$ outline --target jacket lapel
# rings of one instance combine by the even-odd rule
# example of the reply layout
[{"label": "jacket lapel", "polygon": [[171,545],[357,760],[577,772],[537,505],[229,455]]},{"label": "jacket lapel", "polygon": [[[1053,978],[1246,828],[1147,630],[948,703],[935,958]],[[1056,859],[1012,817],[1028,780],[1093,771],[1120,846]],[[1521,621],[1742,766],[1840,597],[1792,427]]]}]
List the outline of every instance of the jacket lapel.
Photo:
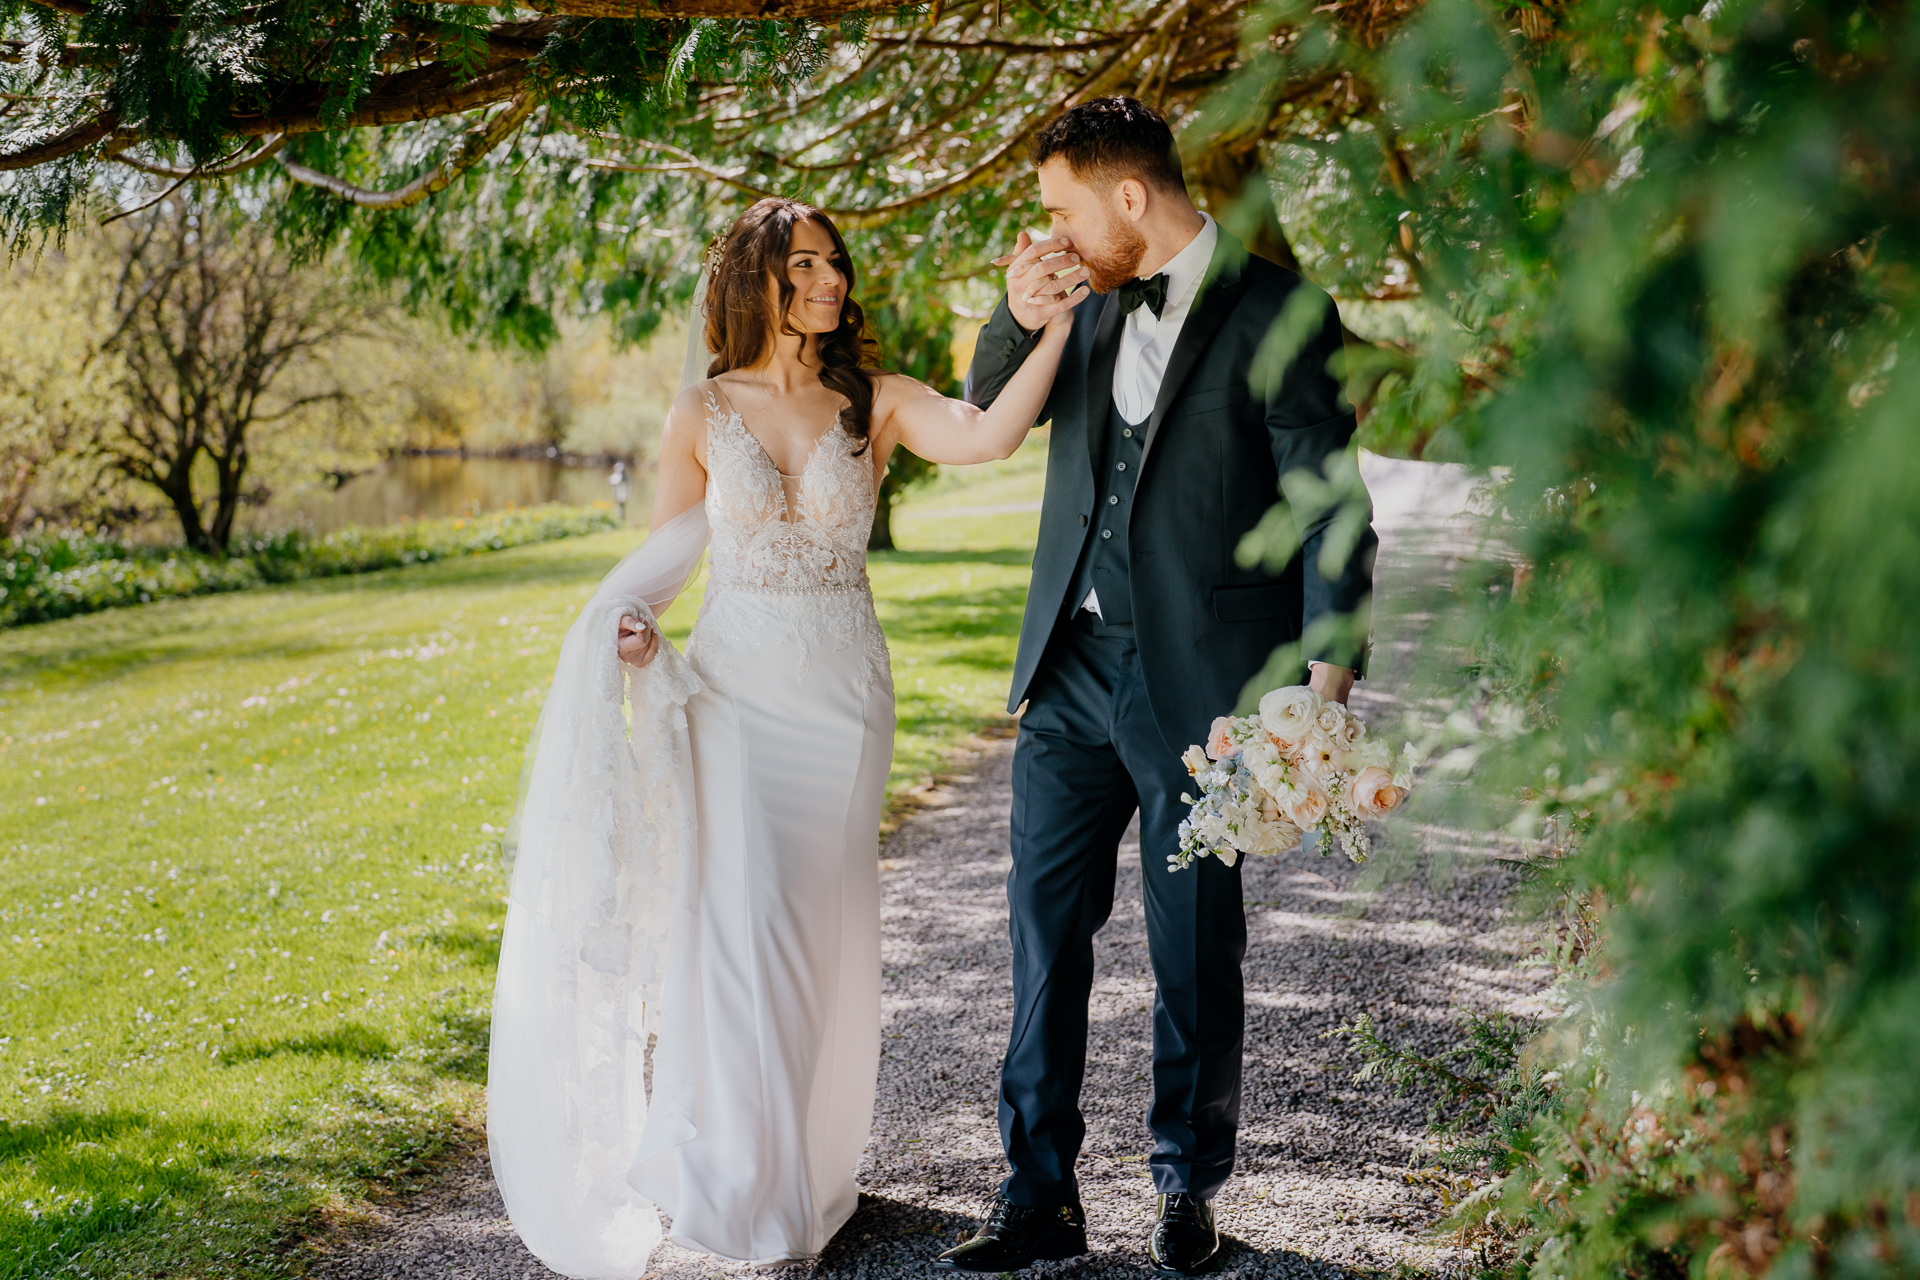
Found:
[{"label": "jacket lapel", "polygon": [[[1232,310],[1244,285],[1243,265],[1247,254],[1242,243],[1222,229],[1201,287],[1187,315],[1168,362],[1145,433],[1140,467],[1143,473],[1165,419],[1182,386]],[[1105,393],[1110,404],[1111,373]]]},{"label": "jacket lapel", "polygon": [[1100,456],[1105,436],[1105,427],[1111,412],[1113,382],[1124,319],[1116,292],[1105,296],[1094,334],[1087,375],[1088,379],[1085,401],[1087,417],[1085,424],[1090,472],[1097,477],[1102,461]]}]

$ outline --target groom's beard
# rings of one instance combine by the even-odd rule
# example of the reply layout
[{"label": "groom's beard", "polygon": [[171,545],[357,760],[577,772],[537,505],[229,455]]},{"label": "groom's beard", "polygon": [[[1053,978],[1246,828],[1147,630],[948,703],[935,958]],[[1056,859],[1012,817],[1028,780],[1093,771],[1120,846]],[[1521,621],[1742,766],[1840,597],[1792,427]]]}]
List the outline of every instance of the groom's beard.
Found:
[{"label": "groom's beard", "polygon": [[1147,240],[1133,224],[1116,216],[1110,217],[1104,243],[1096,250],[1089,250],[1085,245],[1079,246],[1081,258],[1089,273],[1089,284],[1094,291],[1101,294],[1111,293],[1138,274],[1138,268],[1147,248]]}]

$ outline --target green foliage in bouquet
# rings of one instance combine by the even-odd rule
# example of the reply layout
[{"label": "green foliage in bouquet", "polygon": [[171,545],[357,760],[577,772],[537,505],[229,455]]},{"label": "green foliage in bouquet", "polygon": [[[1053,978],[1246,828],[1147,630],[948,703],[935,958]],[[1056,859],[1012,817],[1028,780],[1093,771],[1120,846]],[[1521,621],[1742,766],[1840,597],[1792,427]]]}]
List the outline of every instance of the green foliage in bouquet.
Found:
[{"label": "green foliage in bouquet", "polygon": [[349,527],[317,538],[297,530],[235,540],[230,557],[204,555],[181,548],[128,546],[107,538],[73,534],[13,537],[0,544],[0,628],[161,599],[238,590],[270,583],[374,571],[593,533],[617,527],[611,510],[555,505],[485,516],[414,521],[384,528]]},{"label": "green foliage in bouquet", "polygon": [[1529,839],[1556,833],[1542,881],[1593,911],[1602,939],[1568,982],[1570,1010],[1532,1052],[1562,1074],[1555,1111],[1530,1127],[1505,1176],[1472,1212],[1498,1212],[1516,1271],[1536,1276],[1907,1276],[1920,1272],[1920,611],[1920,363],[1913,348],[1920,304],[1920,17],[1910,5],[1766,0],[1492,6],[1473,0],[1434,0],[1396,38],[1367,47],[1328,28],[1273,45],[1214,105],[1216,130],[1273,110],[1267,88],[1316,67],[1351,78],[1381,104],[1371,121],[1279,148],[1270,158],[1300,250],[1338,297],[1342,280],[1404,279],[1430,317],[1427,340],[1381,374],[1374,409],[1430,440],[1429,454],[1503,468],[1501,535],[1517,557],[1474,578],[1457,642],[1478,682],[1478,729],[1439,763],[1467,770],[1473,796],[1520,801],[1498,819]]}]

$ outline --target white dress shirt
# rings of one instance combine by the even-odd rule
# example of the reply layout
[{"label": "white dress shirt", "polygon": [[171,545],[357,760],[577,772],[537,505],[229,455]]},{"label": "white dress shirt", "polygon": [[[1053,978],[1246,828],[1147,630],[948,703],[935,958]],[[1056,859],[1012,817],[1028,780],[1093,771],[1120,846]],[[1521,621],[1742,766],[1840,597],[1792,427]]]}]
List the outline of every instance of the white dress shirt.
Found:
[{"label": "white dress shirt", "polygon": [[1203,213],[1203,226],[1190,242],[1160,270],[1167,278],[1166,298],[1158,318],[1149,306],[1139,306],[1124,319],[1112,390],[1115,405],[1124,421],[1136,425],[1149,418],[1162,384],[1170,356],[1199,292],[1218,242],[1218,226],[1211,217]]},{"label": "white dress shirt", "polygon": [[[1146,305],[1139,306],[1124,319],[1112,388],[1115,407],[1126,422],[1137,425],[1149,418],[1161,388],[1169,358],[1202,284],[1219,238],[1217,225],[1210,216],[1202,212],[1203,226],[1193,239],[1160,270],[1167,276],[1167,293],[1159,317]],[[1079,607],[1102,617],[1096,590],[1090,591]],[[1105,430],[1105,423],[1089,423],[1089,430]]]}]

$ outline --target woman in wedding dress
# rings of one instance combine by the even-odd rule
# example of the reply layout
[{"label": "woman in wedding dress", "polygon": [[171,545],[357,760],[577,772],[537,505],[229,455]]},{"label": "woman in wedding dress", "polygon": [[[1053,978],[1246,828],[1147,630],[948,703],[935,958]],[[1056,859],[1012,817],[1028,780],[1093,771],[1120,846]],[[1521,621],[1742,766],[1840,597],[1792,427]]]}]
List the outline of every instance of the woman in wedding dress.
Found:
[{"label": "woman in wedding dress", "polygon": [[[877,837],[895,725],[890,666],[864,569],[877,487],[897,444],[937,463],[971,463],[1010,456],[1042,407],[1085,275],[1071,254],[1035,287],[1058,307],[1035,352],[987,412],[873,367],[846,247],[828,218],[792,200],[760,201],[729,231],[706,290],[708,378],[684,390],[665,421],[650,540],[606,579],[569,633],[538,729],[510,842],[516,857],[496,998],[489,1080],[489,1138],[496,1179],[520,1236],[548,1267],[581,1280],[634,1280],[659,1242],[664,1211],[674,1244],[733,1261],[773,1263],[816,1255],[857,1207],[855,1172],[871,1127],[880,1037]],[[710,541],[709,587],[683,659],[659,634],[656,621]],[[631,723],[622,722],[623,664],[631,680]],[[651,1033],[651,1099],[643,1056]]]}]

